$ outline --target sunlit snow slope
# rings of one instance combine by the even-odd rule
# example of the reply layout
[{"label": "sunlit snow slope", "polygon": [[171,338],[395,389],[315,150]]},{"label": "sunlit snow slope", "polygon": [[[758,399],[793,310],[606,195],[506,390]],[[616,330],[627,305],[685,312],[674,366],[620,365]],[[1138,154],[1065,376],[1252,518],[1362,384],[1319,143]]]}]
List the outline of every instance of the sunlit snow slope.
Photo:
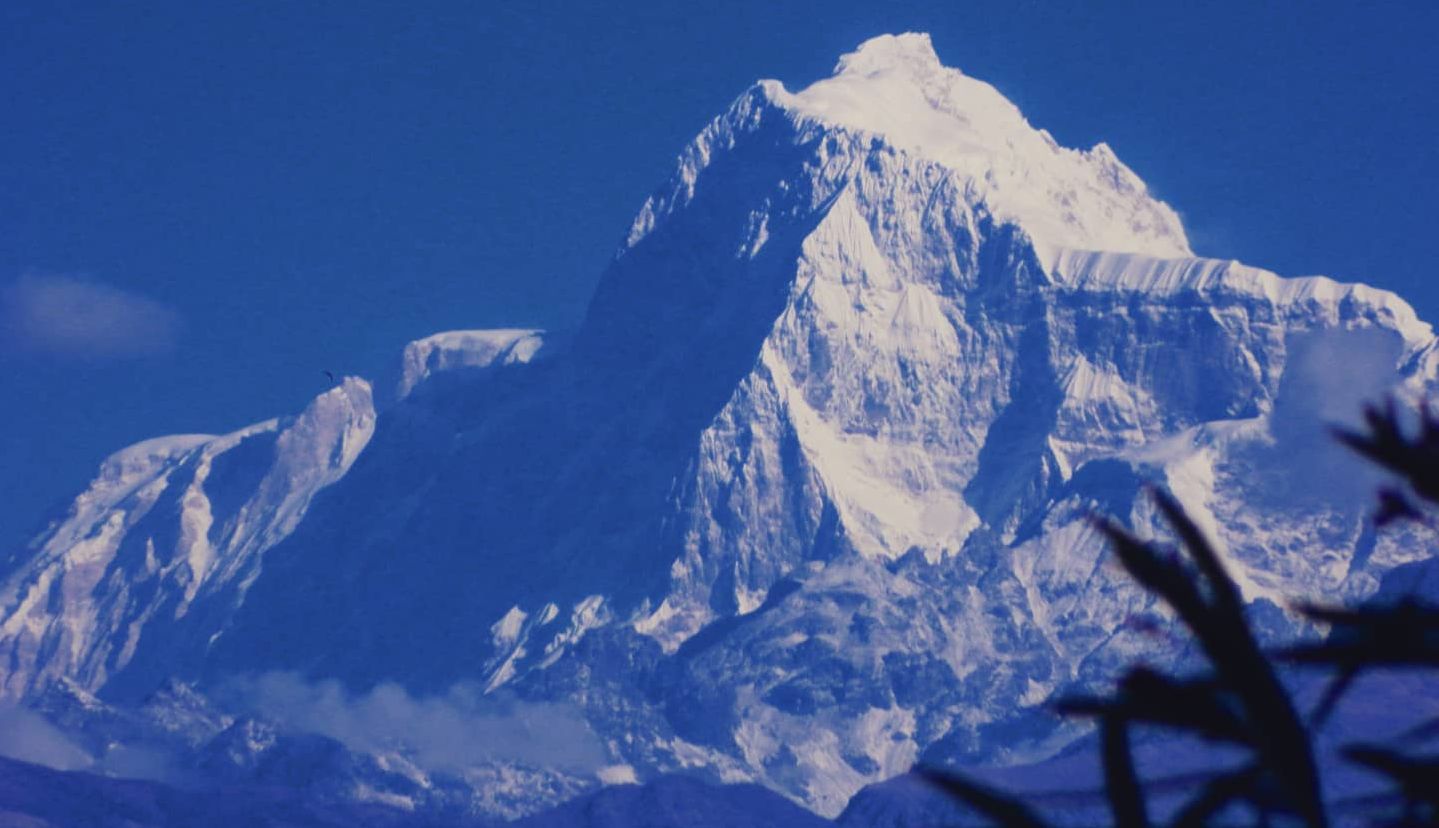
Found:
[{"label": "sunlit snow slope", "polygon": [[573,338],[554,348],[531,330],[446,335],[410,345],[396,401],[374,421],[366,387],[349,380],[295,421],[219,438],[172,438],[119,453],[5,582],[1,636],[10,696],[62,675],[115,697],[142,692],[174,672],[214,682],[235,673],[285,669],[365,687],[386,679],[429,690],[467,679],[526,698],[578,703],[613,755],[641,778],[681,768],[761,783],[832,816],[860,786],[904,772],[924,752],[975,759],[1044,755],[1064,740],[1035,710],[1060,687],[1101,680],[1137,652],[1164,659],[1168,645],[1125,622],[1152,606],[1110,563],[1087,518],[1099,510],[1154,532],[1143,483],[1166,485],[1218,540],[1265,626],[1283,629],[1282,596],[1361,596],[1418,548],[1365,529],[1368,481],[1326,437],[1325,427],[1395,385],[1421,392],[1435,379],[1434,334],[1392,293],[1316,278],[1290,280],[1236,263],[1193,257],[1178,218],[1106,147],[1064,149],[988,85],[940,65],[925,35],[874,38],[840,61],[834,76],[797,93],[769,80],[748,90],[683,151],[674,174],[643,206]]}]

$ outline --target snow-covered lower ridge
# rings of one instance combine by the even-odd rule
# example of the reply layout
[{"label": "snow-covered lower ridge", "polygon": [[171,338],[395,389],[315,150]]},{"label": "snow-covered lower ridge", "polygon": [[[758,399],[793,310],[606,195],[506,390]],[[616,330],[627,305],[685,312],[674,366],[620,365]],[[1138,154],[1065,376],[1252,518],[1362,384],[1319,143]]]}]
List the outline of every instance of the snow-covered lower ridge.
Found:
[{"label": "snow-covered lower ridge", "polygon": [[532,329],[490,329],[442,332],[411,342],[405,347],[401,359],[402,366],[395,393],[396,399],[404,399],[421,383],[436,373],[466,368],[483,368],[492,365],[507,365],[527,363],[536,357],[545,343],[544,331]]},{"label": "snow-covered lower ridge", "polygon": [[[376,422],[368,382],[348,377],[336,387],[317,397],[299,416],[266,421],[222,436],[188,435],[152,439],[121,450],[103,462],[95,482],[32,545],[32,556],[0,586],[0,650],[8,666],[0,682],[0,696],[18,698],[56,678],[73,679],[90,688],[104,687],[122,677],[140,650],[157,639],[173,650],[179,640],[202,643],[220,631],[215,625],[242,600],[245,588],[260,573],[262,554],[296,527],[316,493],[342,477],[370,439]],[[157,646],[151,658],[166,658],[167,646]]]},{"label": "snow-covered lower ridge", "polygon": [[[821,812],[834,814],[859,786],[902,772],[917,756],[1012,762],[1051,753],[1075,734],[1055,727],[1042,704],[1059,691],[1100,687],[1139,656],[1162,664],[1183,657],[1173,638],[1132,620],[1166,616],[1114,566],[1090,517],[1111,514],[1144,535],[1165,533],[1143,485],[1166,485],[1215,539],[1268,632],[1292,630],[1282,599],[1364,597],[1391,568],[1430,553],[1424,539],[1371,531],[1363,517],[1374,487],[1327,430],[1399,384],[1414,394],[1435,390],[1439,355],[1430,329],[1391,293],[1316,278],[1291,280],[1230,262],[1192,258],[1174,217],[1104,152],[1059,150],[978,83],[937,65],[921,37],[868,42],[830,79],[794,95],[769,82],[751,89],[685,148],[672,175],[646,203],[600,282],[586,318],[563,349],[529,331],[447,334],[411,347],[412,365],[358,460],[321,438],[280,475],[266,429],[244,438],[177,438],[124,452],[5,587],[0,655],[13,654],[8,693],[24,693],[39,676],[64,675],[108,696],[142,691],[173,674],[215,684],[233,675],[286,669],[364,689],[392,681],[426,693],[461,682],[534,702],[576,704],[605,745],[604,762],[644,780],[676,769],[766,785]],[[257,495],[269,479],[333,481],[314,499]],[[225,540],[238,512],[253,516],[250,546]]]},{"label": "snow-covered lower ridge", "polygon": [[[314,495],[343,476],[372,437],[377,416],[369,382],[349,376],[294,417],[268,420],[224,435],[177,435],[150,439],[121,450],[103,461],[93,482],[33,544],[29,558],[0,585],[0,652],[10,655],[11,666],[0,680],[0,697],[18,697],[58,676],[74,679],[93,689],[107,685],[132,664],[144,641],[161,653],[175,644],[169,623],[193,625],[187,650],[211,643],[260,571],[263,554],[296,528]],[[458,370],[527,363],[545,346],[545,332],[529,329],[445,331],[407,344],[401,356],[401,370],[392,399],[404,399],[433,376]],[[204,607],[195,620],[185,621],[197,599]]]},{"label": "snow-covered lower ridge", "polygon": [[[1224,293],[1243,294],[1260,298],[1274,306],[1298,310],[1303,306],[1336,310],[1347,306],[1373,321],[1378,320],[1402,334],[1407,344],[1416,351],[1430,344],[1435,337],[1431,325],[1419,319],[1410,304],[1392,292],[1357,283],[1345,283],[1323,276],[1285,277],[1235,261],[1192,257],[1166,259],[1141,255],[1061,248],[1053,252],[1048,269],[1055,283],[1078,290],[1134,292],[1148,294],[1176,294],[1186,292],[1215,297]],[[1338,323],[1337,314],[1329,321]]]}]

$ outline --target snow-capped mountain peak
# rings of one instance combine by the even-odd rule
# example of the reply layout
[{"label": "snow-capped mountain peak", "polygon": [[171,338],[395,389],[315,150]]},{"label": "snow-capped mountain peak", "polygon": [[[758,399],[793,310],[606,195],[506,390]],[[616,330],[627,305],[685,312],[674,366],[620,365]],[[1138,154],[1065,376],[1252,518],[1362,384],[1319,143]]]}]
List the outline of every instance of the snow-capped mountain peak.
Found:
[{"label": "snow-capped mountain peak", "polygon": [[763,85],[777,103],[803,118],[875,134],[893,146],[933,160],[969,178],[978,194],[998,216],[1017,222],[1045,249],[1060,247],[1144,253],[1165,258],[1192,255],[1177,213],[1149,195],[1143,182],[1102,143],[1087,152],[1062,148],[1047,132],[1033,128],[1019,110],[991,85],[941,64],[927,34],[910,34],[877,36],[840,59],[833,75],[793,94],[773,80]]},{"label": "snow-capped mountain peak", "polygon": [[921,754],[1010,759],[1062,743],[1039,710],[1051,694],[1100,681],[1139,652],[1160,660],[1175,654],[1124,624],[1152,602],[1113,566],[1090,518],[1098,511],[1158,532],[1144,482],[1165,484],[1215,539],[1250,597],[1282,628],[1281,595],[1364,596],[1383,572],[1423,551],[1364,528],[1365,489],[1324,429],[1398,383],[1433,389],[1439,368],[1432,332],[1401,299],[1383,291],[1192,257],[1180,222],[1108,148],[1065,150],[989,85],[941,65],[925,35],[876,37],[842,60],[833,76],[794,93],[773,80],[750,88],[683,149],[673,174],[643,207],[572,339],[519,329],[438,334],[406,348],[394,404],[374,413],[367,386],[349,380],[299,417],[220,438],[177,438],[121,453],[0,589],[0,654],[14,666],[0,693],[21,697],[52,677],[75,678],[85,690],[146,689],[178,671],[203,684],[246,672],[293,671],[363,689],[395,682],[430,692],[464,682],[534,700],[578,705],[619,764],[641,778],[685,767],[763,783],[831,815],[862,785],[905,771]]},{"label": "snow-capped mountain peak", "polygon": [[869,75],[882,72],[907,72],[917,77],[930,76],[937,72],[946,71],[934,49],[930,35],[926,33],[909,32],[895,35],[879,35],[864,42],[852,52],[841,56],[834,71],[835,76],[851,73]]}]

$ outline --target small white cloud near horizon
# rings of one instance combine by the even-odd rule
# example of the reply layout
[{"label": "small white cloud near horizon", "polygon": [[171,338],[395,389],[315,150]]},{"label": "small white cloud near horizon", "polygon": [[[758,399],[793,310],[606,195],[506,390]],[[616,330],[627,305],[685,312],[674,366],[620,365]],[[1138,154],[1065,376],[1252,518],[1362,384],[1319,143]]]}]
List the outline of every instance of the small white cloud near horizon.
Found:
[{"label": "small white cloud near horizon", "polygon": [[114,286],[83,277],[30,273],[0,287],[0,348],[11,351],[89,358],[128,358],[161,355],[175,350],[180,332],[180,315],[167,305]]},{"label": "small white cloud near horizon", "polygon": [[479,686],[462,682],[434,695],[412,695],[395,682],[380,683],[366,693],[353,694],[336,680],[309,681],[297,673],[278,671],[256,675],[232,677],[218,692],[234,707],[299,732],[320,733],[362,752],[384,751],[403,746],[423,768],[454,771],[493,762],[557,768],[576,773],[595,773],[611,765],[608,750],[578,706],[567,702],[531,702],[500,693],[486,696]]}]

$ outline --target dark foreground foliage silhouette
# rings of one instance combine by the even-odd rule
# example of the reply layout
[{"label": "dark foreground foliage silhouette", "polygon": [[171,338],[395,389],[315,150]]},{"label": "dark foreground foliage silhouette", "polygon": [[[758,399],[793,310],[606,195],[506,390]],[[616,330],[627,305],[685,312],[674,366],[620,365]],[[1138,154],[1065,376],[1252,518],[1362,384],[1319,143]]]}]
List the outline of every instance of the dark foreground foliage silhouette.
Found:
[{"label": "dark foreground foliage silhouette", "polygon": [[[1154,726],[1239,748],[1247,759],[1234,770],[1215,771],[1171,817],[1172,826],[1207,826],[1228,809],[1245,805],[1257,825],[1268,825],[1272,819],[1318,828],[1331,824],[1322,792],[1312,736],[1362,671],[1382,669],[1439,669],[1439,608],[1413,600],[1348,608],[1305,603],[1294,609],[1331,630],[1323,642],[1293,646],[1271,655],[1262,650],[1246,619],[1241,593],[1208,540],[1171,496],[1156,489],[1151,494],[1183,547],[1181,556],[1162,544],[1140,539],[1110,519],[1096,521],[1127,573],[1170,607],[1192,635],[1211,668],[1195,678],[1170,676],[1145,666],[1132,667],[1121,677],[1112,695],[1065,698],[1055,706],[1060,714],[1096,720],[1111,822],[1119,828],[1146,828],[1152,824],[1146,794],[1129,747],[1131,726]],[[1403,520],[1434,526],[1430,514],[1439,507],[1439,416],[1423,404],[1412,436],[1392,400],[1366,409],[1364,430],[1335,429],[1337,439],[1397,476],[1401,485],[1381,489],[1375,527]],[[1439,826],[1439,756],[1412,754],[1401,745],[1439,734],[1439,719],[1422,723],[1389,744],[1346,744],[1342,757],[1384,777],[1390,782],[1392,812],[1376,819],[1376,826]],[[1011,828],[1044,828],[1046,821],[1020,799],[949,771],[921,770],[923,776],[994,824]],[[1325,668],[1334,674],[1307,721],[1279,677],[1275,663]]]}]

